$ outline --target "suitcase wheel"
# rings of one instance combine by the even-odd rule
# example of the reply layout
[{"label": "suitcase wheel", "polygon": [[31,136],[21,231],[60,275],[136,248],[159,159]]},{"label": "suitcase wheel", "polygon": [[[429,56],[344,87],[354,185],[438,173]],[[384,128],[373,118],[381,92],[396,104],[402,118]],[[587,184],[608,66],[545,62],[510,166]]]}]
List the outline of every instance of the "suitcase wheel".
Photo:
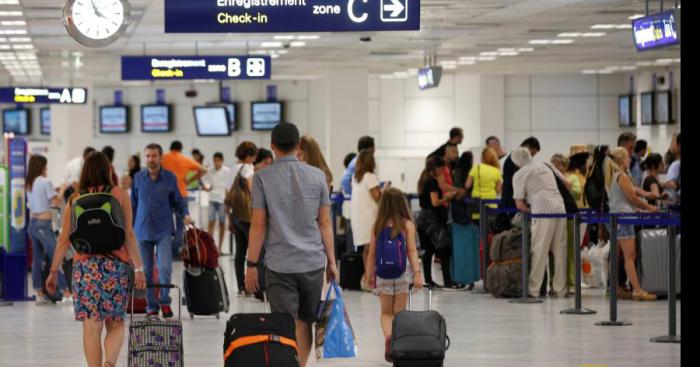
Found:
[{"label": "suitcase wheel", "polygon": [[192,320],[194,318],[194,314],[190,313],[189,315]]}]

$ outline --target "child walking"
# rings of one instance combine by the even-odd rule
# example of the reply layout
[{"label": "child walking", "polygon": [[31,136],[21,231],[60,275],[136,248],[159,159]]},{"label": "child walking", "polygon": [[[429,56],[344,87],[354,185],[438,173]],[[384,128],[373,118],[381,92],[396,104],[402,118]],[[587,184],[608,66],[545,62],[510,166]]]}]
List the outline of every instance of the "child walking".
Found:
[{"label": "child walking", "polygon": [[391,363],[389,356],[389,350],[392,326],[394,315],[406,308],[408,297],[409,288],[412,283],[417,290],[423,287],[423,277],[416,247],[416,228],[412,221],[407,202],[402,192],[395,188],[387,188],[382,195],[379,205],[377,219],[372,228],[369,246],[368,262],[365,276],[369,281],[375,295],[379,295],[381,308],[380,322],[385,339],[385,359]]}]

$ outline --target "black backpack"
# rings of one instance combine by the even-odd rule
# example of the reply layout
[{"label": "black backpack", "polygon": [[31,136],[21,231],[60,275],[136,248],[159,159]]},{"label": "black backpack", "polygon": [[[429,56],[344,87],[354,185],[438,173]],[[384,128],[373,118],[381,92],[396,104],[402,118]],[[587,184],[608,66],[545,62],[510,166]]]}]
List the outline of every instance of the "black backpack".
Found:
[{"label": "black backpack", "polygon": [[100,254],[104,255],[121,248],[125,243],[124,214],[123,209],[119,202],[111,193],[112,186],[107,186],[100,192],[81,191],[78,197],[71,203],[71,225],[70,242],[78,253],[91,255]]},{"label": "black backpack", "polygon": [[608,199],[605,187],[605,182],[604,167],[605,161],[601,160],[595,164],[587,178],[584,188],[584,204],[593,209],[606,212],[609,211],[608,206]]}]

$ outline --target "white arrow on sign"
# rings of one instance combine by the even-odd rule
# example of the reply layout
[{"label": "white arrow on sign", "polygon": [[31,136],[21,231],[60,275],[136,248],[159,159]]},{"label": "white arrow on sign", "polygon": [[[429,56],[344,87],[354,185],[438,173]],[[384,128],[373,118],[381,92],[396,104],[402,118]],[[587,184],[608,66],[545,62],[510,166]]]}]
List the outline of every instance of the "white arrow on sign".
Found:
[{"label": "white arrow on sign", "polygon": [[405,8],[403,4],[398,0],[391,0],[391,4],[385,4],[384,7],[384,11],[391,11],[391,17],[397,17],[403,12]]}]

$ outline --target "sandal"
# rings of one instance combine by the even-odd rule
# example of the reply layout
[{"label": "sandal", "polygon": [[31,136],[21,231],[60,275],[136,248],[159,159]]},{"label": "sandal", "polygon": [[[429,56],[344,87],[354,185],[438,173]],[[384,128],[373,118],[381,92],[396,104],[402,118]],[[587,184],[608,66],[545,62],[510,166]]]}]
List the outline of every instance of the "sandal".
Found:
[{"label": "sandal", "polygon": [[642,293],[633,293],[632,298],[634,299],[632,300],[643,301],[653,301],[657,299],[657,296],[649,293],[645,291],[640,292]]}]

